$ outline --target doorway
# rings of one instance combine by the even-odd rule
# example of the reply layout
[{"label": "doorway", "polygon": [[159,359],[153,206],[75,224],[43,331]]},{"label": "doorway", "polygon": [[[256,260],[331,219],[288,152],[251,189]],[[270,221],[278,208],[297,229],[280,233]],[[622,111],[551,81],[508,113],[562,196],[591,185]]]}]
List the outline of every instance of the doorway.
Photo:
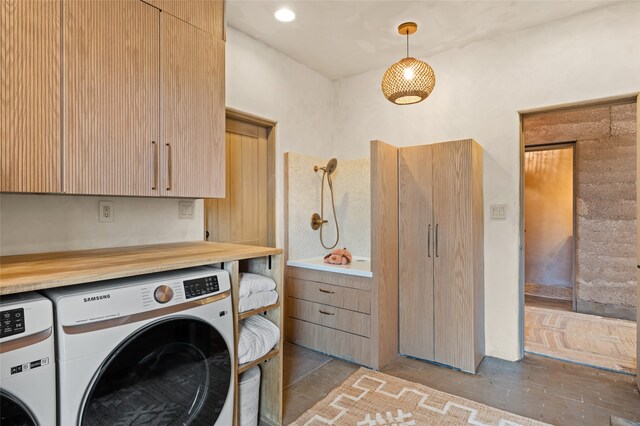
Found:
[{"label": "doorway", "polygon": [[523,244],[521,255],[522,332],[523,352],[537,354],[629,374],[636,373],[637,357],[637,276],[636,271],[637,177],[637,100],[633,97],[535,111],[521,114],[521,174],[522,180],[521,237]]},{"label": "doorway", "polygon": [[275,243],[275,122],[235,110],[227,109],[226,113],[225,152],[226,157],[225,198],[205,199],[205,235],[207,241],[274,247]]},{"label": "doorway", "polygon": [[553,306],[564,310],[575,310],[574,285],[575,247],[574,230],[575,226],[574,204],[574,179],[575,143],[527,147],[525,151],[524,171],[525,175],[525,302],[529,305]]}]

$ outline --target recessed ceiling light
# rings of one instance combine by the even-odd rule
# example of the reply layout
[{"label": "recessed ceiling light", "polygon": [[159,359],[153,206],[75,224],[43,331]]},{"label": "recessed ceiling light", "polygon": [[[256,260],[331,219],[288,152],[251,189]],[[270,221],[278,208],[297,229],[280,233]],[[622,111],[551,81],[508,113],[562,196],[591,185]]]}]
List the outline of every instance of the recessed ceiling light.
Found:
[{"label": "recessed ceiling light", "polygon": [[274,15],[276,19],[282,22],[290,22],[294,20],[296,16],[294,12],[287,8],[282,8],[278,10],[277,10]]}]

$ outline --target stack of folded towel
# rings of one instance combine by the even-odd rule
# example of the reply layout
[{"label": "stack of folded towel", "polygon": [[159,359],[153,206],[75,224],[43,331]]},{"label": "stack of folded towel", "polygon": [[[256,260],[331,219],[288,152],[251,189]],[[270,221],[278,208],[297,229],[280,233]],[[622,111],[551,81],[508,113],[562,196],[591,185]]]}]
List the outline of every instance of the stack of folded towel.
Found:
[{"label": "stack of folded towel", "polygon": [[274,304],[278,301],[278,294],[275,290],[277,285],[274,280],[268,277],[257,274],[249,273],[241,273],[239,283],[239,311],[240,313],[267,306]]},{"label": "stack of folded towel", "polygon": [[278,327],[266,318],[260,315],[255,315],[240,322],[239,327],[238,358],[239,364],[251,362],[267,354],[278,343],[280,336],[280,331]]}]

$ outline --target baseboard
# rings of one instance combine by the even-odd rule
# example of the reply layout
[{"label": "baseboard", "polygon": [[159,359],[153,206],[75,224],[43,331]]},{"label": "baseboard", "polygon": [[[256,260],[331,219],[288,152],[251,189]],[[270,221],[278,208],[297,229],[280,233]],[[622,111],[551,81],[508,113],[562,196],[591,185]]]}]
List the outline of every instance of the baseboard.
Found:
[{"label": "baseboard", "polygon": [[525,283],[525,294],[532,296],[549,298],[563,300],[572,300],[573,290],[569,287],[563,287],[530,283]]},{"label": "baseboard", "polygon": [[610,318],[615,318],[636,321],[636,309],[634,308],[625,307],[589,301],[577,300],[577,312],[587,314],[597,315]]}]

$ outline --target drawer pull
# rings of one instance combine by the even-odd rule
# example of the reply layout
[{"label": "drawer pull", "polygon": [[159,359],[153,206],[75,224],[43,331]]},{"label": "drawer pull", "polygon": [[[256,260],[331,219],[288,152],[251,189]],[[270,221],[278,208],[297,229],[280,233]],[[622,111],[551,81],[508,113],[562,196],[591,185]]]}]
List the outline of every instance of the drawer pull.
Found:
[{"label": "drawer pull", "polygon": [[335,294],[335,291],[331,291],[320,288],[319,287],[319,291],[323,293],[331,294]]},{"label": "drawer pull", "polygon": [[324,311],[320,309],[319,310],[319,311],[321,314],[333,316],[336,314],[334,313],[332,313]]}]

